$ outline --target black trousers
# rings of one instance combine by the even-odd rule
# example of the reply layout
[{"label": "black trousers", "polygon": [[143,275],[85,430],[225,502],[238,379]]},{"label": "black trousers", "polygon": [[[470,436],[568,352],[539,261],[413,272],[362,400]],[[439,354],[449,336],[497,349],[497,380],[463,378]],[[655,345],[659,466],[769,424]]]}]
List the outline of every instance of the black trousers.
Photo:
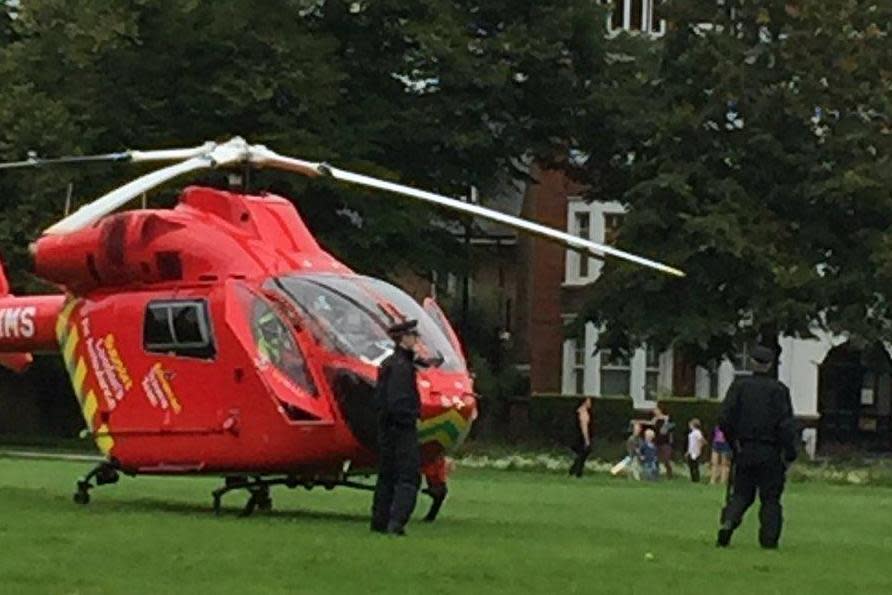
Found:
[{"label": "black trousers", "polygon": [[725,522],[735,529],[739,526],[745,513],[753,503],[758,492],[760,500],[760,524],[759,541],[761,545],[768,547],[776,546],[780,538],[783,521],[781,498],[784,490],[786,470],[779,454],[768,458],[748,461],[740,456],[735,462],[733,492],[725,511]]},{"label": "black trousers", "polygon": [[420,482],[420,454],[417,431],[414,423],[395,423],[385,419],[379,421],[379,466],[372,507],[372,528],[380,531],[401,529],[407,524],[415,508]]},{"label": "black trousers", "polygon": [[582,476],[585,464],[592,451],[591,446],[587,446],[581,441],[574,449],[577,455],[569,471],[569,474],[578,477]]},{"label": "black trousers", "polygon": [[686,460],[688,465],[692,482],[700,482],[700,463],[699,458],[695,459],[690,457],[691,456],[686,456]]}]

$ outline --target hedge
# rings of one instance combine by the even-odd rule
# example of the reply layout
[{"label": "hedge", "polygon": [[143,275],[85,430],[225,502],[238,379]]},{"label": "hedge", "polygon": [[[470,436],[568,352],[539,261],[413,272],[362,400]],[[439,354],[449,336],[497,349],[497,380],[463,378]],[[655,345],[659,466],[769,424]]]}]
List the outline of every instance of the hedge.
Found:
[{"label": "hedge", "polygon": [[[578,396],[538,394],[525,401],[529,409],[529,433],[560,444],[571,444],[577,435],[575,410],[581,400]],[[650,419],[651,410],[636,410],[630,397],[593,397],[594,427],[594,436],[599,439],[618,441],[624,439],[630,432],[630,419]],[[671,397],[659,400],[659,404],[675,424],[673,435],[676,447],[684,448],[690,419],[699,418],[705,436],[709,441],[721,407],[721,401],[716,401],[692,398]]]}]

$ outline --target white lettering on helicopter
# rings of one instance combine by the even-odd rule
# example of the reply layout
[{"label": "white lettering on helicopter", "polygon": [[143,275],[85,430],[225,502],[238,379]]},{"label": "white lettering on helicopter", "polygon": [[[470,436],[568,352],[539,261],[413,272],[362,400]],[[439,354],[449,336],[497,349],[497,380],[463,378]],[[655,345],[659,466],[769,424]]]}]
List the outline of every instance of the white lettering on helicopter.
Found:
[{"label": "white lettering on helicopter", "polygon": [[37,308],[33,306],[22,307],[0,308],[0,339],[27,338],[31,338],[35,335],[36,329],[34,319],[37,312]]},{"label": "white lettering on helicopter", "polygon": [[110,410],[114,409],[133,385],[131,377],[116,347],[114,335],[110,334],[98,341],[88,336],[86,343],[89,358],[100,389]]},{"label": "white lettering on helicopter", "polygon": [[156,363],[149,371],[142,381],[142,386],[147,398],[153,407],[160,408],[165,411],[169,409],[176,414],[180,413],[182,407],[168,379],[169,373],[164,370],[160,363]]}]

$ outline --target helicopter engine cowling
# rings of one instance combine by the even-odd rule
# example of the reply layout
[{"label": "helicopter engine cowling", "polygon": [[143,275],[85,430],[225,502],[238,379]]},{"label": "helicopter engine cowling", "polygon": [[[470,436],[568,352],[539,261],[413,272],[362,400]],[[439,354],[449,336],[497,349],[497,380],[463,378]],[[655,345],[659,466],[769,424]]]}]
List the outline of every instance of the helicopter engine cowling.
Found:
[{"label": "helicopter engine cowling", "polygon": [[176,251],[151,250],[151,246],[159,237],[183,229],[182,225],[152,212],[138,212],[116,215],[105,219],[93,227],[66,235],[44,236],[31,246],[35,274],[79,294],[103,287],[115,287],[139,283],[148,284],[182,279],[182,263]]},{"label": "helicopter engine cowling", "polygon": [[321,250],[289,201],[272,195],[248,196],[202,187],[189,187],[180,195],[180,204],[173,210],[143,210],[111,215],[90,227],[69,233],[45,235],[30,246],[36,274],[80,296],[94,290],[157,284],[200,283],[213,282],[225,277],[258,278],[306,268],[350,270]]},{"label": "helicopter engine cowling", "polygon": [[168,212],[141,211],[111,216],[93,227],[65,235],[41,237],[31,248],[36,274],[81,296],[93,290],[161,284],[215,282],[223,275],[251,276],[258,273],[259,268],[242,249],[238,248],[233,237],[210,225],[203,226],[181,221],[182,216]]}]

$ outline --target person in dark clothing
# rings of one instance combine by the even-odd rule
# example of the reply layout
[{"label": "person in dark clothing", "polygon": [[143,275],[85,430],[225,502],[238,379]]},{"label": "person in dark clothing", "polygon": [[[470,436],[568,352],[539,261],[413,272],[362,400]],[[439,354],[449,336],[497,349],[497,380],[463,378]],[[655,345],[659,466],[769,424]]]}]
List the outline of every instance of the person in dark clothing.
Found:
[{"label": "person in dark clothing", "polygon": [[585,463],[591,452],[591,428],[593,416],[592,415],[592,398],[584,398],[580,403],[576,410],[576,418],[577,426],[579,431],[576,444],[574,446],[576,457],[569,470],[570,476],[582,477]]},{"label": "person in dark clothing", "polygon": [[379,466],[373,501],[371,527],[373,531],[405,536],[405,527],[415,507],[420,483],[420,472],[421,462],[417,431],[417,424],[420,414],[420,399],[416,381],[415,348],[417,341],[417,321],[411,320],[392,326],[388,332],[396,343],[395,352],[384,360],[379,370],[375,398],[378,415]]},{"label": "person in dark clothing", "polygon": [[657,449],[659,463],[665,467],[667,479],[673,479],[672,458],[672,432],[674,425],[670,420],[669,416],[659,405],[653,409],[652,426],[655,432],[655,442]]},{"label": "person in dark clothing", "polygon": [[775,353],[767,347],[757,346],[752,353],[754,375],[736,379],[729,388],[719,416],[719,425],[732,446],[734,467],[733,472],[733,492],[723,512],[721,526],[718,532],[717,545],[723,548],[730,544],[731,537],[758,492],[761,501],[759,542],[762,547],[772,549],[777,547],[782,527],[782,513],[781,498],[784,488],[787,467],[796,459],[795,424],[789,390],[786,386],[768,375],[775,360]]}]

